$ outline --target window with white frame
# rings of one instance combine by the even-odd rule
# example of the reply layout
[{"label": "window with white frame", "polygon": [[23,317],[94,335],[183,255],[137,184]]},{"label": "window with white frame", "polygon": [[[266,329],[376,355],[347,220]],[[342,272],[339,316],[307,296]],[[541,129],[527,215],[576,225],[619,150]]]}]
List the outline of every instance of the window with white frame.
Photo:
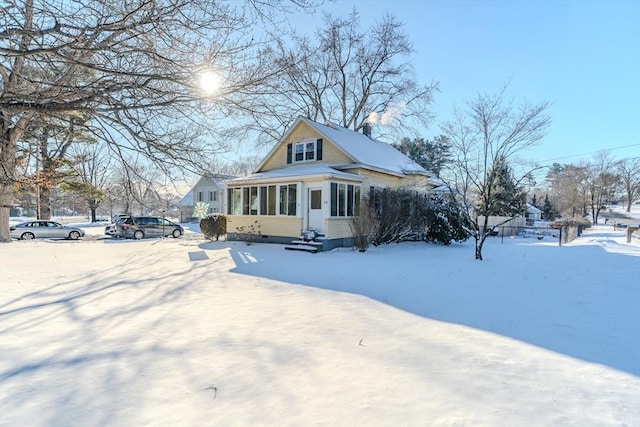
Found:
[{"label": "window with white frame", "polygon": [[228,200],[227,213],[233,215],[272,215],[295,216],[297,212],[297,184],[283,184],[279,185],[252,186],[244,187],[228,188]]},{"label": "window with white frame", "polygon": [[332,217],[349,217],[358,216],[360,213],[360,206],[361,190],[359,185],[332,182],[330,185],[330,213]]},{"label": "window with white frame", "polygon": [[297,162],[304,162],[318,160],[322,160],[323,154],[323,139],[310,140],[310,139],[293,143],[289,143],[287,146],[287,163],[289,164]]},{"label": "window with white frame", "polygon": [[217,201],[217,191],[209,191],[209,201]]},{"label": "window with white frame", "polygon": [[317,140],[313,140],[311,141],[306,141],[300,142],[295,144],[295,162],[302,161],[307,161],[314,160],[316,156],[316,146]]},{"label": "window with white frame", "polygon": [[203,200],[203,192],[201,191],[200,190],[197,194],[197,200],[198,202],[202,202]]}]

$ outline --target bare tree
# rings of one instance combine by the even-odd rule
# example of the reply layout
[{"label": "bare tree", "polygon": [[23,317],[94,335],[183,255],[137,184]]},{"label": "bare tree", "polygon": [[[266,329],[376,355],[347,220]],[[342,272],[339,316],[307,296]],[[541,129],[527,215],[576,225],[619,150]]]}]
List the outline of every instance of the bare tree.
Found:
[{"label": "bare tree", "polygon": [[436,84],[424,85],[417,82],[413,68],[407,60],[413,51],[412,45],[400,22],[393,16],[387,15],[367,29],[361,28],[359,13],[354,10],[350,15],[337,17],[326,15],[314,38],[295,36],[290,40],[281,40],[277,48],[265,49],[263,53],[275,69],[282,69],[284,73],[266,81],[259,96],[246,97],[242,105],[243,111],[248,114],[245,129],[259,132],[268,140],[278,139],[299,114],[320,122],[333,121],[344,127],[359,130],[366,121],[384,123],[388,130],[409,128],[411,123],[427,124],[432,118],[430,107],[433,95],[437,88]]},{"label": "bare tree", "polygon": [[110,170],[111,159],[104,144],[89,144],[91,145],[77,146],[72,148],[70,157],[73,161],[73,169],[75,173],[73,179],[68,179],[63,182],[61,187],[67,191],[75,193],[85,201],[90,212],[91,218],[91,222],[96,222],[96,212],[106,197],[107,191],[111,182],[111,168]]},{"label": "bare tree", "polygon": [[618,177],[614,172],[614,163],[610,155],[607,151],[602,151],[595,155],[593,163],[589,164],[587,168],[587,184],[589,204],[593,223],[597,225],[600,211],[605,208],[606,203],[613,199],[619,182]]},{"label": "bare tree", "polygon": [[[8,216],[17,182],[18,146],[30,122],[37,117],[43,121],[52,116],[80,112],[88,119],[87,128],[97,140],[108,142],[113,154],[127,160],[133,151],[142,154],[169,173],[188,167],[195,171],[227,144],[227,140],[214,138],[216,126],[238,103],[238,96],[276,71],[255,52],[261,43],[251,33],[255,19],[275,17],[280,9],[314,4],[314,0],[279,1],[275,0],[249,0],[242,2],[215,0],[138,0],[123,2],[107,0],[77,0],[72,2],[53,0],[18,0],[0,3],[0,241],[9,241]],[[215,93],[203,93],[198,78],[206,70],[219,76],[221,83]]]},{"label": "bare tree", "polygon": [[588,191],[587,172],[588,168],[586,164],[567,164],[563,165],[555,163],[550,168],[547,174],[547,181],[551,191],[551,201],[557,212],[563,216],[568,217],[583,217],[587,215]]},{"label": "bare tree", "polygon": [[[453,181],[450,185],[461,197],[472,225],[468,230],[475,240],[475,258],[482,261],[482,248],[492,229],[489,225],[489,217],[495,215],[499,194],[496,190],[500,177],[495,171],[499,168],[501,163],[507,166],[516,159],[517,155],[543,138],[551,121],[547,112],[548,103],[531,104],[524,102],[519,105],[505,97],[506,85],[502,91],[494,95],[483,94],[467,104],[467,108],[464,112],[456,111],[453,119],[445,122],[441,128],[451,142],[453,156],[452,163]],[[527,171],[518,177],[514,176],[517,185],[528,176],[531,171]]]},{"label": "bare tree", "polygon": [[640,197],[640,158],[630,158],[621,160],[616,163],[616,170],[625,193],[627,202],[626,208],[626,212],[630,212],[632,203]]}]

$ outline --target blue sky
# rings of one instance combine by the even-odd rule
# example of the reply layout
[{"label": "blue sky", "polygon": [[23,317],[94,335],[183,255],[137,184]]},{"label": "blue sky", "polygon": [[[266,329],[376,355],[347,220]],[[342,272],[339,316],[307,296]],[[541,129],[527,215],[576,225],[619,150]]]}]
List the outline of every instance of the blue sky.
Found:
[{"label": "blue sky", "polygon": [[[528,152],[525,157],[547,164],[554,162],[572,163],[591,159],[596,152],[608,149],[615,158],[640,157],[640,0],[578,1],[502,1],[356,0],[338,0],[324,6],[335,14],[346,14],[355,7],[361,15],[361,23],[374,22],[387,12],[399,17],[413,42],[416,52],[412,60],[420,81],[439,81],[441,91],[437,94],[434,109],[439,119],[447,119],[455,105],[461,106],[479,93],[495,93],[509,80],[508,94],[516,99],[526,99],[532,102],[550,101],[553,122],[546,138]],[[424,135],[429,137],[440,133],[435,123]]]}]

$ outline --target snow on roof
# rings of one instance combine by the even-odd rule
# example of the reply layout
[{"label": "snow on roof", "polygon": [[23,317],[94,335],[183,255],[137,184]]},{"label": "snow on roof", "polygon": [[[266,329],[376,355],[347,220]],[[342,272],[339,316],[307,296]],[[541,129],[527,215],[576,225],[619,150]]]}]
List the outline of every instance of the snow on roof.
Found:
[{"label": "snow on roof", "polygon": [[281,169],[277,169],[269,171],[256,173],[248,176],[232,179],[225,182],[228,185],[232,185],[248,183],[259,181],[263,182],[271,180],[275,182],[284,179],[289,179],[289,180],[315,177],[336,178],[358,181],[362,181],[365,179],[358,175],[339,171],[327,164],[319,163],[313,163],[293,166]]},{"label": "snow on roof", "polygon": [[193,191],[190,191],[180,200],[179,205],[182,206],[190,206],[194,204]]},{"label": "snow on roof", "polygon": [[534,212],[541,213],[542,211],[536,207],[531,204],[527,203],[527,211],[532,212]]},{"label": "snow on roof", "polygon": [[[387,143],[376,140],[358,132],[343,127],[333,123],[321,124],[305,117],[299,117],[291,128],[289,132],[293,130],[301,120],[310,126],[323,136],[330,140],[341,150],[356,163],[389,171],[398,174],[413,174],[428,175],[428,172],[421,166]],[[285,138],[289,135],[286,133]]]}]

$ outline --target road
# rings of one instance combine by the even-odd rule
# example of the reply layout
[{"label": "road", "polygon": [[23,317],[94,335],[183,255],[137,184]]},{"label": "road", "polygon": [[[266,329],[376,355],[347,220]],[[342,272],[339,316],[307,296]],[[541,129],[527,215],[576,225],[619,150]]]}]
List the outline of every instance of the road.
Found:
[{"label": "road", "polygon": [[608,219],[608,223],[622,224],[631,225],[640,225],[640,219],[635,218],[628,213],[624,212],[612,212],[603,210],[600,214],[599,217],[603,219]]}]

